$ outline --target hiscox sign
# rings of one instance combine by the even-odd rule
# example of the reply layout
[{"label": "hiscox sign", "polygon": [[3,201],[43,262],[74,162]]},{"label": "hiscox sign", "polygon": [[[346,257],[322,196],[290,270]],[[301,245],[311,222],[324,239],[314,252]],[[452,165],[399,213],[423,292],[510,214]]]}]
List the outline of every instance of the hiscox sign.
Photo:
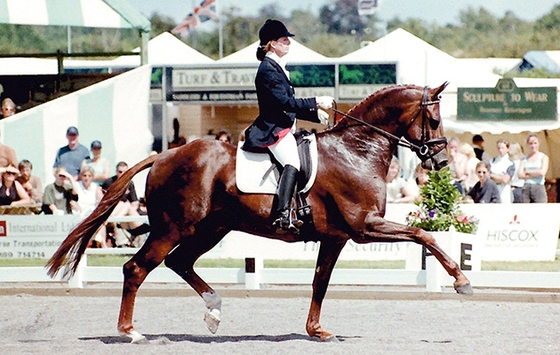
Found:
[{"label": "hiscox sign", "polygon": [[512,79],[501,79],[494,88],[458,88],[457,99],[457,119],[470,120],[480,120],[484,119],[493,120],[556,120],[557,106],[557,87],[540,87],[518,88]]},{"label": "hiscox sign", "polygon": [[[560,220],[549,216],[560,216],[560,203],[545,203],[543,204],[462,204],[461,209],[466,215],[478,217],[479,221],[478,229],[476,235],[469,235],[473,240],[482,243],[480,260],[485,261],[554,261],[556,256],[556,249],[560,227]],[[418,207],[412,204],[388,204],[385,217],[388,220],[399,223],[405,223],[407,215]],[[463,255],[457,257],[456,261],[462,261]],[[462,255],[465,250],[461,250]]]},{"label": "hiscox sign", "polygon": [[559,227],[559,221],[548,217],[560,213],[560,204],[547,203],[549,204],[502,204],[498,205],[490,204],[476,204],[462,207],[465,213],[475,215],[481,219],[477,233],[477,237],[483,241],[482,260],[492,260],[513,261],[532,260],[551,261],[555,258]]}]

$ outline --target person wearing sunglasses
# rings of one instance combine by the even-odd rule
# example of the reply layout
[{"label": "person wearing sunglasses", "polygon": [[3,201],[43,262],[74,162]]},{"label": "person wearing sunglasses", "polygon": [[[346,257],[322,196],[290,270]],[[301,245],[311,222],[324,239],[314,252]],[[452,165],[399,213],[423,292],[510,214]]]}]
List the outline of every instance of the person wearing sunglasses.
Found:
[{"label": "person wearing sunglasses", "polygon": [[0,205],[5,206],[18,206],[31,205],[33,201],[22,185],[15,180],[19,174],[19,170],[13,165],[10,165],[4,168],[1,168],[2,174],[0,189]]},{"label": "person wearing sunglasses", "polygon": [[72,206],[71,201],[78,201],[78,184],[71,174],[68,173],[64,167],[59,167],[55,169],[55,180],[53,183],[46,186],[44,191],[42,211],[46,214],[53,214],[57,215],[72,214]]},{"label": "person wearing sunglasses", "polygon": [[489,178],[489,164],[484,161],[480,161],[476,166],[476,173],[479,179],[479,180],[469,191],[467,195],[467,201],[477,203],[500,203],[500,193],[497,184],[493,180]]}]

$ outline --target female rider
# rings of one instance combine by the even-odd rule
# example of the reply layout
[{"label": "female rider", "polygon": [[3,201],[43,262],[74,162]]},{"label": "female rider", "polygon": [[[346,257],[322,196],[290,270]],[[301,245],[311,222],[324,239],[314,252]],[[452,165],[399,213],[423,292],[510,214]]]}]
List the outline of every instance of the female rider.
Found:
[{"label": "female rider", "polygon": [[283,233],[287,231],[298,232],[303,222],[293,218],[289,207],[296,183],[296,175],[300,168],[300,164],[296,141],[293,135],[296,125],[296,117],[305,120],[324,124],[328,124],[328,114],[319,108],[328,109],[332,107],[334,99],[328,96],[324,96],[308,98],[296,98],[289,76],[282,59],[289,52],[290,38],[295,35],[290,33],[281,21],[268,19],[259,31],[260,44],[257,50],[257,59],[261,62],[259,66],[255,80],[259,109],[259,115],[254,122],[245,132],[245,141],[242,149],[249,151],[257,151],[261,152],[268,149],[283,167],[277,191],[278,203],[276,212],[278,216],[273,225],[277,227],[277,233]]}]

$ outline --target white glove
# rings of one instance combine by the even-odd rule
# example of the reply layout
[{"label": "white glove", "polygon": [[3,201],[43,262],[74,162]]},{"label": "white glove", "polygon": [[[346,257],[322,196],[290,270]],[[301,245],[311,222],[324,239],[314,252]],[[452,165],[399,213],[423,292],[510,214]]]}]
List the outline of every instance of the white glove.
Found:
[{"label": "white glove", "polygon": [[317,105],[321,108],[326,110],[332,108],[334,100],[334,98],[329,96],[317,96],[316,99]]},{"label": "white glove", "polygon": [[317,112],[318,118],[321,124],[325,125],[329,125],[329,114],[326,112],[320,109],[318,109]]}]

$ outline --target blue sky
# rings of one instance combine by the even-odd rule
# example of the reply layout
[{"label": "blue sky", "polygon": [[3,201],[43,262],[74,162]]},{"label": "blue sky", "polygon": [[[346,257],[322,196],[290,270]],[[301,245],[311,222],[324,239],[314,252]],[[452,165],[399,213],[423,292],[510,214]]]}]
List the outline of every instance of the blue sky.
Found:
[{"label": "blue sky", "polygon": [[[519,18],[532,21],[550,12],[554,6],[560,4],[559,0],[435,0],[380,0],[379,16],[384,20],[389,20],[398,15],[403,20],[410,17],[419,18],[429,22],[436,22],[442,25],[449,23],[456,23],[460,11],[470,6],[476,9],[481,6],[488,10],[495,15],[501,17],[507,11],[511,11]],[[217,0],[224,7],[236,6],[242,10],[241,14],[256,15],[258,11],[263,5],[277,3],[286,16],[295,9],[309,10],[314,11],[326,4],[332,4],[335,0],[284,0],[280,1],[266,0]],[[148,17],[154,12],[169,16],[179,21],[191,11],[193,7],[199,4],[202,0],[165,0],[161,1],[149,0],[128,0],[128,2],[137,8]]]}]

